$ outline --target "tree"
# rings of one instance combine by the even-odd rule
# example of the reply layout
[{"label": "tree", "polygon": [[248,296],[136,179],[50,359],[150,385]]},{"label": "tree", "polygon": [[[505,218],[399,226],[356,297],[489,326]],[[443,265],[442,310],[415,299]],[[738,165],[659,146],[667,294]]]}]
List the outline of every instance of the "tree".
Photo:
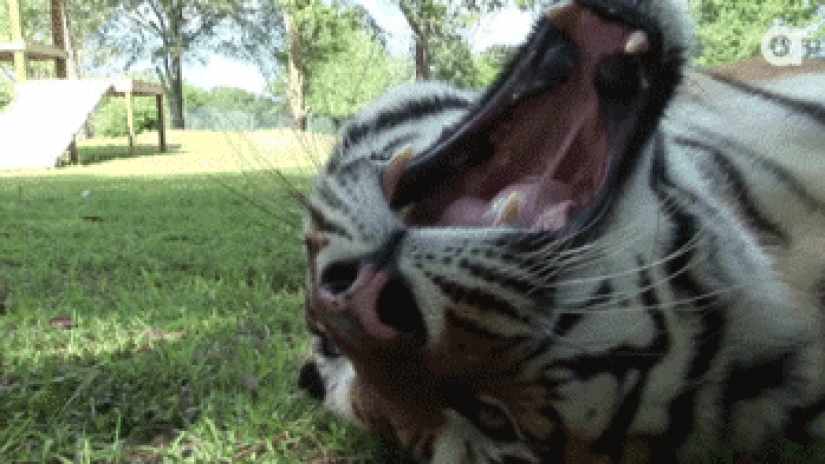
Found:
[{"label": "tree", "polygon": [[[69,54],[68,64],[68,77],[73,78],[82,77],[84,73],[81,61],[81,56],[85,51],[87,41],[98,30],[105,20],[107,15],[107,10],[101,7],[96,0],[89,1],[79,0],[65,0],[65,27],[63,32]],[[52,43],[50,12],[50,0],[21,0],[20,5],[25,37],[29,39],[45,43]],[[7,0],[0,0],[0,37],[10,37],[10,21]],[[31,62],[30,66],[37,77],[54,77],[54,67],[51,62]]]},{"label": "tree", "polygon": [[790,0],[692,0],[690,5],[696,19],[702,54],[697,60],[698,64],[711,65],[751,58],[758,55],[762,39],[777,19],[783,20],[786,24],[804,27],[812,23],[817,7],[817,1]]},{"label": "tree", "polygon": [[[400,9],[413,33],[414,43],[415,75],[417,80],[426,80],[432,77],[452,77],[450,80],[459,84],[466,84],[471,80],[473,62],[469,47],[462,33],[484,13],[489,13],[503,7],[507,2],[500,0],[464,0],[460,1],[434,0],[397,0]],[[516,5],[525,9],[536,5],[537,0],[517,0]],[[436,68],[435,75],[432,68]]]},{"label": "tree", "polygon": [[99,49],[109,50],[115,55],[124,57],[123,68],[129,69],[142,60],[150,60],[157,77],[166,88],[173,128],[184,128],[183,105],[183,68],[185,61],[202,59],[205,46],[213,42],[223,26],[228,26],[230,19],[240,14],[245,7],[241,1],[226,0],[96,0],[111,10],[111,15],[97,36]]},{"label": "tree", "polygon": [[239,43],[229,44],[225,48],[234,54],[240,54],[254,61],[270,83],[269,87],[285,93],[293,127],[300,130],[306,130],[307,116],[310,110],[307,99],[313,72],[324,60],[343,49],[339,37],[342,33],[359,29],[374,30],[378,29],[362,8],[347,2],[320,0],[265,0],[259,10],[243,18],[241,29],[245,32]]},{"label": "tree", "polygon": [[338,39],[341,49],[319,62],[312,73],[307,100],[314,113],[328,117],[334,121],[337,127],[346,118],[358,111],[368,102],[386,92],[388,88],[410,79],[412,72],[409,60],[401,58],[390,58],[380,42],[367,32],[357,30],[342,30],[339,34]]}]

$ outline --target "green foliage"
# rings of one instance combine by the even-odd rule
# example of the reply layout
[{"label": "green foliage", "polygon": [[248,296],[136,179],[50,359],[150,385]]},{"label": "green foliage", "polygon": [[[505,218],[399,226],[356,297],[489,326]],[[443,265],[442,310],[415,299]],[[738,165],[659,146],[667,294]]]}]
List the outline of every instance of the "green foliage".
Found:
[{"label": "green foliage", "polygon": [[14,87],[12,83],[4,81],[0,81],[0,111],[6,108],[5,107],[9,105],[14,98]]},{"label": "green foliage", "polygon": [[[50,27],[49,4],[49,0],[20,0],[21,15],[24,38],[32,40],[36,40],[50,43],[51,39]],[[11,26],[8,0],[2,0],[0,3],[0,38],[11,38]]]},{"label": "green foliage", "polygon": [[478,56],[474,56],[475,76],[476,81],[472,88],[485,88],[492,84],[515,53],[515,48],[510,46],[498,45],[487,49]]},{"label": "green foliage", "polygon": [[701,46],[702,55],[697,58],[697,64],[707,66],[751,58],[759,54],[761,41],[776,19],[783,19],[787,25],[804,26],[811,24],[817,7],[817,1],[796,0],[698,0],[689,2],[697,23],[697,31]]},{"label": "green foliage", "polygon": [[[123,136],[128,134],[126,102],[124,97],[108,97],[96,112],[92,119],[92,125],[96,134],[109,137]],[[158,129],[157,111],[154,98],[135,97],[132,104],[134,119],[135,133]]]},{"label": "green foliage", "polygon": [[[459,2],[452,2],[445,0],[400,0],[399,7],[413,32],[415,43],[415,59],[416,79],[423,80],[433,78],[450,82],[463,87],[480,88],[491,82],[491,71],[487,63],[472,54],[467,38],[467,31],[487,13],[500,9],[508,3],[500,0],[466,0]],[[522,9],[528,9],[537,6],[537,0],[519,0],[515,5]]]},{"label": "green foliage", "polygon": [[209,91],[204,90],[185,84],[183,93],[192,128],[233,129],[244,128],[248,130],[263,126],[269,127],[283,110],[270,98],[250,93],[242,89],[231,87],[216,87]]},{"label": "green foliage", "polygon": [[334,120],[339,121],[353,114],[369,101],[385,93],[390,88],[410,79],[412,75],[411,63],[407,60],[390,58],[378,42],[366,33],[359,30],[350,30],[339,34],[339,44],[340,50],[317,64],[311,75],[309,86],[308,101],[313,113],[329,117]]},{"label": "green foliage", "polygon": [[341,51],[345,48],[340,39],[342,35],[350,32],[361,26],[358,17],[354,10],[340,7],[337,3],[331,4],[323,0],[275,0],[289,16],[291,21],[292,45],[300,49],[291,52],[301,57],[301,61],[308,63],[313,63],[327,59],[331,55]]},{"label": "green foliage", "polygon": [[183,99],[185,107],[189,108],[192,107],[201,107],[208,106],[210,99],[209,92],[198,87],[186,84],[183,85]]}]

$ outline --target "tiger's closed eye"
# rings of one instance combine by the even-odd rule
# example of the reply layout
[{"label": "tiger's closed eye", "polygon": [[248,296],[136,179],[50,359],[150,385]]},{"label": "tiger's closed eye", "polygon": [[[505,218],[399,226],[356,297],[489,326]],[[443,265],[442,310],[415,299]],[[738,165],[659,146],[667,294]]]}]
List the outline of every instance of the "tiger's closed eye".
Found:
[{"label": "tiger's closed eye", "polygon": [[321,334],[320,337],[321,338],[320,347],[321,354],[329,358],[337,358],[341,356],[341,353],[338,348],[330,338],[324,334]]}]

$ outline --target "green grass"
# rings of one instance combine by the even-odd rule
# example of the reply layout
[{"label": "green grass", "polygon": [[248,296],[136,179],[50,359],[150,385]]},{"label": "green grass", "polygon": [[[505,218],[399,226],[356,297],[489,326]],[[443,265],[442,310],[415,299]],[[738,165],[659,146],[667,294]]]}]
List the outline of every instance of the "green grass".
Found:
[{"label": "green grass", "polygon": [[[304,142],[284,145],[285,135],[264,132],[237,139],[209,133],[172,132],[175,153],[147,158],[118,160],[90,166],[0,174],[0,304],[0,367],[0,462],[147,463],[165,462],[380,463],[385,451],[377,441],[331,418],[296,388],[298,370],[308,345],[303,320],[303,265],[299,247],[300,208],[285,193],[282,182],[261,167],[282,167],[297,189],[307,190],[310,176]],[[825,453],[825,443],[802,448],[782,441],[776,450],[777,462],[817,463]],[[80,145],[80,153],[115,159],[126,154],[124,140],[91,140]],[[731,453],[725,453],[715,463],[736,462]],[[211,174],[196,174],[206,160]],[[60,327],[59,321],[71,321],[73,328]],[[317,145],[323,153],[328,140]]]},{"label": "green grass", "polygon": [[[302,311],[302,260],[298,245],[299,208],[280,191],[276,180],[264,172],[242,176],[229,174],[147,178],[76,175],[0,178],[0,285],[8,296],[0,324],[0,462],[370,462],[382,451],[378,443],[323,414],[319,406],[296,389],[297,372],[307,347]],[[70,318],[75,327],[66,329],[49,324],[57,317]],[[307,185],[306,177],[289,178],[302,189]]]}]

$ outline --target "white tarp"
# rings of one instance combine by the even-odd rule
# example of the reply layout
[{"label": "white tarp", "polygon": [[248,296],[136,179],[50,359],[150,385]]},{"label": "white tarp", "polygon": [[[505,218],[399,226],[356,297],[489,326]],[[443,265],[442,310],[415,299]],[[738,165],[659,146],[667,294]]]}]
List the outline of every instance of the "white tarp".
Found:
[{"label": "white tarp", "polygon": [[15,85],[15,97],[10,106],[0,113],[0,170],[25,168],[52,167],[72,141],[73,137],[79,130],[106,93],[112,88],[113,82],[109,80],[35,80]]}]

